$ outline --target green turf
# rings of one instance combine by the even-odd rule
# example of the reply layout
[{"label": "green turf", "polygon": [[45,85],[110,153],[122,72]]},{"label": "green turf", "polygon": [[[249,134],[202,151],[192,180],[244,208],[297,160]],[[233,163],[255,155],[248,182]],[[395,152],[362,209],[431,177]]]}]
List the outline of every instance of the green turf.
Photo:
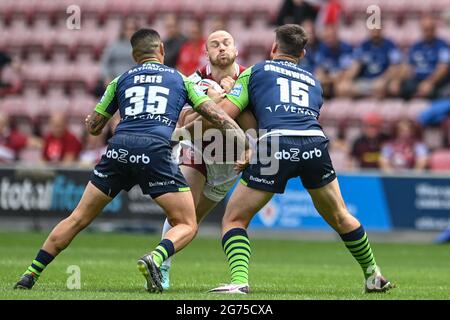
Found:
[{"label": "green turf", "polygon": [[[450,246],[408,244],[372,244],[376,258],[384,274],[398,286],[395,290],[386,294],[362,294],[362,271],[340,242],[314,242],[252,239],[252,257],[250,267],[251,294],[246,296],[229,296],[206,294],[207,290],[229,280],[225,257],[222,252],[219,239],[199,238],[175,257],[171,276],[173,288],[162,294],[150,294],[143,290],[143,278],[137,270],[135,260],[157,244],[158,238],[154,236],[114,234],[93,234],[84,232],[46,269],[32,291],[12,290],[13,285],[35,256],[46,235],[34,233],[0,233],[0,299],[205,299],[450,299]],[[65,284],[69,276],[66,272],[69,265],[78,265],[81,271],[81,290],[69,290]]]}]

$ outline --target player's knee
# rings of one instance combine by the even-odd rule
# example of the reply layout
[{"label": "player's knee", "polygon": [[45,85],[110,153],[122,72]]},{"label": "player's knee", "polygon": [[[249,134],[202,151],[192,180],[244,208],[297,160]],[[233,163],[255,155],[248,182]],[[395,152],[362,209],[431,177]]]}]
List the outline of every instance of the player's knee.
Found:
[{"label": "player's knee", "polygon": [[70,224],[71,228],[75,229],[76,230],[81,230],[88,226],[90,222],[89,219],[84,218],[77,215],[71,215],[70,217],[69,215],[68,221]]},{"label": "player's knee", "polygon": [[232,227],[230,226],[237,227],[245,228],[248,226],[249,222],[245,217],[236,210],[236,211],[233,210],[224,215],[222,222],[223,227]]},{"label": "player's knee", "polygon": [[187,233],[192,234],[196,234],[198,230],[198,224],[196,220],[197,219],[183,219],[183,220],[172,218],[168,218],[169,223],[172,227],[183,226]]},{"label": "player's knee", "polygon": [[346,230],[353,222],[355,219],[346,208],[342,208],[338,210],[332,216],[331,223],[333,228],[338,231],[342,230]]},{"label": "player's knee", "polygon": [[190,225],[190,233],[193,239],[196,236],[198,232],[199,227],[198,229],[198,225],[196,222],[194,225]]}]

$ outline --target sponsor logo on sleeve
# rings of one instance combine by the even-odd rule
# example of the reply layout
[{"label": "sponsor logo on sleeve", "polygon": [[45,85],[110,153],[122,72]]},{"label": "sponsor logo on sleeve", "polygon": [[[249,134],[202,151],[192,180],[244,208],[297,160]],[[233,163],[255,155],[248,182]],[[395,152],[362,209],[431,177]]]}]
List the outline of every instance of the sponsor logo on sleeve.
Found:
[{"label": "sponsor logo on sleeve", "polygon": [[229,94],[229,95],[237,97],[239,97],[242,91],[243,86],[241,85],[243,84],[235,84],[235,86],[234,86]]},{"label": "sponsor logo on sleeve", "polygon": [[202,89],[202,88],[197,85],[194,85],[193,88],[197,96],[198,95],[200,97],[206,96],[205,92]]}]

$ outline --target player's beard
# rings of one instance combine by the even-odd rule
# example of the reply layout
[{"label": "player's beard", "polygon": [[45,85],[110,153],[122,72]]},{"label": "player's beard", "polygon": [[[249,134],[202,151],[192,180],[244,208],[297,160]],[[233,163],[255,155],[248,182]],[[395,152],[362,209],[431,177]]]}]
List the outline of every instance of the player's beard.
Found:
[{"label": "player's beard", "polygon": [[210,61],[211,65],[222,69],[227,67],[231,65],[235,62],[236,56],[225,55],[227,56],[219,59],[219,55],[216,59],[211,59],[210,57]]}]

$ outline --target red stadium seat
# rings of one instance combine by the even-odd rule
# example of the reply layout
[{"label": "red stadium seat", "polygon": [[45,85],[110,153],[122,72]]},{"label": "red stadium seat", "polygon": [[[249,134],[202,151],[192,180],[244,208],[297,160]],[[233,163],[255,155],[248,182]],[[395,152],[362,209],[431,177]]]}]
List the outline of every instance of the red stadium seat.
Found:
[{"label": "red stadium seat", "polygon": [[40,97],[41,95],[41,87],[39,83],[40,82],[33,81],[35,82],[29,81],[28,80],[26,86],[24,86],[23,91],[23,95],[24,99],[28,99],[26,98],[32,99],[36,99]]},{"label": "red stadium seat", "polygon": [[78,63],[73,66],[72,73],[68,75],[71,77],[66,79],[69,81],[80,81],[85,83],[89,90],[92,90],[97,83],[100,77],[100,67],[99,63],[94,63],[90,64],[86,63]]},{"label": "red stadium seat", "polygon": [[73,30],[67,29],[64,25],[63,27],[59,27],[56,31],[55,37],[52,43],[53,46],[60,46],[65,47],[70,51],[74,51],[77,44],[79,40],[78,40],[82,33],[80,30]]},{"label": "red stadium seat", "polygon": [[353,103],[353,108],[349,109],[346,109],[348,113],[345,117],[350,120],[352,120],[361,121],[367,114],[375,112],[378,112],[380,108],[380,101],[376,99],[366,98],[365,99],[355,100]]},{"label": "red stadium seat", "polygon": [[448,149],[442,149],[436,151],[431,154],[429,161],[429,166],[430,170],[435,171],[450,171],[450,150]]},{"label": "red stadium seat", "polygon": [[348,170],[349,157],[347,153],[346,152],[342,150],[338,150],[331,148],[329,153],[333,164],[333,168],[338,172]]},{"label": "red stadium seat", "polygon": [[336,122],[341,120],[345,118],[347,114],[347,110],[354,108],[354,101],[350,99],[344,98],[338,98],[334,99],[325,101],[323,107],[321,108],[321,112],[320,121],[332,122]]},{"label": "red stadium seat", "polygon": [[406,109],[406,114],[410,119],[415,120],[420,113],[428,107],[430,103],[426,100],[420,99],[416,99],[412,100],[408,103],[406,103],[407,111]]},{"label": "red stadium seat", "polygon": [[98,101],[93,97],[89,95],[84,95],[78,96],[72,95],[73,99],[70,99],[70,113],[71,115],[76,117],[83,118],[85,117],[93,111]]},{"label": "red stadium seat", "polygon": [[391,122],[396,121],[405,115],[406,109],[404,102],[400,99],[386,99],[380,104],[380,108],[379,112],[380,116],[384,118],[386,121]]},{"label": "red stadium seat", "polygon": [[430,127],[423,131],[423,140],[427,146],[428,147],[433,150],[442,148],[444,144],[444,133],[442,129],[438,127]]},{"label": "red stadium seat", "polygon": [[15,0],[12,5],[12,14],[16,13],[23,14],[27,16],[32,16],[30,15],[34,13],[35,9],[38,5],[39,1],[35,0]]},{"label": "red stadium seat", "polygon": [[40,149],[32,148],[25,148],[25,149],[21,151],[19,156],[19,160],[26,163],[31,163],[35,164],[39,162],[41,159],[41,153],[42,153]]},{"label": "red stadium seat", "polygon": [[36,16],[40,15],[38,14],[40,13],[44,13],[50,16],[52,15],[63,8],[62,5],[64,5],[64,1],[44,0],[40,0],[38,5],[34,8]]},{"label": "red stadium seat", "polygon": [[23,71],[23,75],[26,81],[34,81],[43,82],[48,81],[51,68],[51,65],[47,64],[34,64],[32,65],[28,65]]},{"label": "red stadium seat", "polygon": [[362,24],[360,20],[357,20],[358,22],[349,26],[342,26],[339,30],[339,35],[342,40],[349,43],[353,45],[357,45],[367,38],[367,29],[364,23],[363,22]]},{"label": "red stadium seat", "polygon": [[176,14],[180,13],[180,10],[182,3],[186,3],[182,0],[173,0],[169,1],[162,1],[157,3],[153,2],[153,7],[150,8],[155,12],[160,14],[165,13],[172,13]]},{"label": "red stadium seat", "polygon": [[0,2],[0,14],[1,12],[4,17],[6,21],[7,20],[11,14],[13,9],[12,10],[15,1],[13,0],[3,0],[1,1]]},{"label": "red stadium seat", "polygon": [[247,32],[247,36],[245,44],[251,47],[261,48],[262,53],[264,53],[271,48],[274,40],[274,29],[271,27],[260,25],[253,25]]},{"label": "red stadium seat", "polygon": [[260,62],[267,58],[266,54],[264,52],[258,51],[250,51],[247,57],[247,65],[250,66]]},{"label": "red stadium seat", "polygon": [[0,102],[0,108],[1,112],[6,114],[7,115],[11,116],[19,114],[23,114],[24,106],[24,102],[22,97],[18,97],[12,96],[10,97],[6,97],[1,99]]},{"label": "red stadium seat", "polygon": [[[117,10],[117,6],[116,1],[112,0],[108,1],[109,0],[94,0],[96,1],[88,0],[82,0],[77,2],[82,12],[91,14],[93,13],[99,15],[97,16],[102,16],[111,11]],[[127,1],[123,1],[124,3]]]},{"label": "red stadium seat", "polygon": [[450,7],[450,0],[436,0],[431,3],[430,4],[435,12],[443,12],[449,9]]},{"label": "red stadium seat", "polygon": [[114,40],[119,36],[121,25],[121,19],[120,19],[113,17],[106,20],[102,31],[107,35],[106,39],[107,37],[108,42],[110,42]]},{"label": "red stadium seat", "polygon": [[30,36],[28,45],[33,45],[35,46],[44,48],[45,51],[48,52],[55,41],[55,39],[57,35],[57,31],[49,25],[44,23],[45,22],[41,22],[34,28],[32,36]]}]

